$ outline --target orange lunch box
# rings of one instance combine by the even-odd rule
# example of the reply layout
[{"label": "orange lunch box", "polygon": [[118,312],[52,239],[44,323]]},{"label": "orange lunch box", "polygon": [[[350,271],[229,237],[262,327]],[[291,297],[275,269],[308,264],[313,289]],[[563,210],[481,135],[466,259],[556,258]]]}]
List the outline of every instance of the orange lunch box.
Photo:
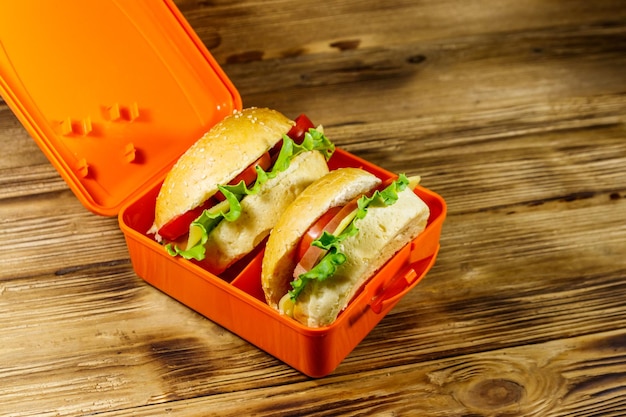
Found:
[{"label": "orange lunch box", "polygon": [[[303,373],[313,377],[330,374],[406,293],[422,279],[435,262],[446,205],[440,196],[420,186],[414,190],[429,206],[431,213],[426,229],[392,258],[360,291],[332,325],[320,328],[309,328],[279,314],[265,303],[260,278],[263,245],[221,276],[213,275],[191,261],[168,255],[162,246],[145,234],[153,222],[155,199],[162,181],[173,164],[184,151],[215,123],[242,106],[240,95],[171,0],[100,1],[59,0],[38,2],[3,2],[0,6],[0,93],[27,130],[85,207],[100,215],[118,215],[120,228],[124,234],[134,271],[148,283]],[[330,169],[341,167],[360,167],[385,180],[394,174],[338,148],[329,162]]]}]

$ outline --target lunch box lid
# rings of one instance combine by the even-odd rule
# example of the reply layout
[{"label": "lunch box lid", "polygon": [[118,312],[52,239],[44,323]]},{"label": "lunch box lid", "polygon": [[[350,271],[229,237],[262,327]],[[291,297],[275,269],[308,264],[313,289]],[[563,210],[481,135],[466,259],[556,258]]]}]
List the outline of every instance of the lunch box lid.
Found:
[{"label": "lunch box lid", "polygon": [[22,1],[0,3],[0,94],[82,203],[93,212],[103,215],[116,215],[125,204],[162,178],[181,154],[207,130],[234,110],[241,109],[241,98],[234,86],[171,0],[96,1],[59,0],[38,2]]}]

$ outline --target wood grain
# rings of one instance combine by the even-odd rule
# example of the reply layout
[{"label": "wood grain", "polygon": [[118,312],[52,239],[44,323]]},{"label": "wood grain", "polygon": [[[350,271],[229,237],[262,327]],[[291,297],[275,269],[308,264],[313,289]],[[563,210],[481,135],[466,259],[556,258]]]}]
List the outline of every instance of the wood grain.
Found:
[{"label": "wood grain", "polygon": [[236,85],[246,106],[272,106],[292,117],[305,111],[338,145],[389,170],[422,175],[422,184],[444,196],[449,207],[437,263],[422,283],[408,294],[327,378],[310,379],[149,286],[134,274],[117,219],[95,216],[80,204],[4,103],[0,102],[0,149],[0,196],[0,416],[101,415],[105,416],[306,415],[525,416],[620,416],[626,414],[626,79],[626,8],[617,0],[534,1],[335,1],[321,6],[319,2],[278,0],[262,2],[177,0],[180,9]]},{"label": "wood grain", "polygon": [[[489,416],[504,415],[549,416],[576,413],[580,415],[621,415],[614,410],[624,406],[623,388],[616,388],[625,378],[624,372],[615,372],[616,368],[624,365],[624,332],[601,334],[598,338],[569,339],[527,347],[428,361],[390,370],[362,372],[357,386],[350,376],[337,376],[318,381],[305,381],[290,385],[242,393],[236,392],[142,408],[134,415],[141,416],[164,414],[180,416],[218,415],[231,416],[248,413],[256,415],[398,415],[474,415]],[[124,411],[103,414],[107,416],[124,416]],[[606,353],[600,360],[593,355],[600,351]],[[622,399],[614,400],[615,391],[622,393]],[[597,401],[590,401],[589,396],[597,397]],[[277,406],[276,396],[281,399]]]}]

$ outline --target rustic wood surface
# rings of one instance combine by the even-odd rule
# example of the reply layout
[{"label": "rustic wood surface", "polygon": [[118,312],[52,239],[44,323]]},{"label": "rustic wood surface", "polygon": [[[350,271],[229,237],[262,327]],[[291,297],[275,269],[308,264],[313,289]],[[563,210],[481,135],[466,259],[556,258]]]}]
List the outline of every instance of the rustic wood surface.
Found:
[{"label": "rustic wood surface", "polygon": [[310,379],[147,285],[133,273],[123,237],[115,218],[96,217],[81,205],[5,104],[0,102],[0,394],[0,416],[98,415],[102,416],[301,415],[536,416],[626,416],[626,4],[621,0],[387,1],[214,1],[180,0],[176,3],[240,91],[245,106],[270,106],[292,117],[302,112],[326,126],[327,134],[340,146],[390,170],[422,175],[424,185],[445,197],[449,207],[437,263],[423,282],[407,295],[329,377]]}]

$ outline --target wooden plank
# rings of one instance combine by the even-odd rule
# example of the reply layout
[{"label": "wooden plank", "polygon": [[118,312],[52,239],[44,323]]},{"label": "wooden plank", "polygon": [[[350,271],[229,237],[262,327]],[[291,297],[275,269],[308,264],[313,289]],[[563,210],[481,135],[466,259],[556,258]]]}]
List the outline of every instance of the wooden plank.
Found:
[{"label": "wooden plank", "polygon": [[[132,409],[132,414],[136,416],[168,415],[180,417],[203,416],[225,416],[326,415],[506,415],[545,416],[588,415],[619,416],[626,405],[625,395],[626,376],[624,372],[626,335],[622,330],[582,337],[566,339],[513,349],[504,349],[411,364],[402,367],[364,372],[359,375],[359,384],[354,384],[353,376],[346,375],[251,390],[209,395],[186,400],[175,400]],[[122,408],[101,414],[108,417],[127,415],[130,410]]]}]

